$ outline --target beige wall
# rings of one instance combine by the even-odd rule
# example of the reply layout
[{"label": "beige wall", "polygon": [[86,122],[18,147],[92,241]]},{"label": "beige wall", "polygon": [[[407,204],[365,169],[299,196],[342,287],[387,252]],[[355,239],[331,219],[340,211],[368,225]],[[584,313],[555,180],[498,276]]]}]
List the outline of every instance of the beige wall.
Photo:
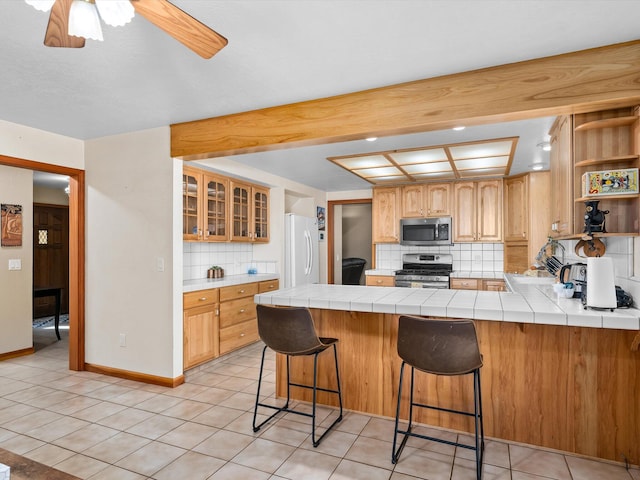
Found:
[{"label": "beige wall", "polygon": [[69,198],[67,194],[63,190],[39,186],[33,186],[33,202],[38,203],[56,205],[69,205]]},{"label": "beige wall", "polygon": [[[0,354],[31,347],[32,343],[31,325],[32,321],[32,215],[33,187],[32,172],[28,170],[0,166],[0,201],[4,203],[15,203],[23,205],[23,220],[24,232],[22,249],[0,248],[0,324],[3,333],[0,337]],[[12,157],[80,169],[84,169],[84,145],[82,141],[0,120],[0,154]],[[22,262],[22,271],[7,271],[9,258],[20,258]]]},{"label": "beige wall", "polygon": [[[174,212],[175,178],[174,161],[169,157],[170,131],[168,127],[154,129],[86,141],[87,226],[86,307],[86,363],[172,378],[182,374],[182,339],[178,342],[174,337],[181,329],[181,316],[174,318],[174,304],[181,304],[182,285],[174,285]],[[120,346],[121,335],[125,336],[126,347]],[[159,271],[158,262],[164,262],[164,271]],[[174,329],[176,322],[180,328]]]},{"label": "beige wall", "polygon": [[[22,247],[0,247],[0,326],[2,330],[0,337],[0,352],[10,352],[30,348],[32,344],[32,236],[33,229],[32,202],[32,187],[33,175],[31,171],[12,167],[0,166],[0,203],[22,205],[22,222],[23,226]],[[21,270],[8,271],[8,263],[9,259],[19,259],[21,263]]]}]

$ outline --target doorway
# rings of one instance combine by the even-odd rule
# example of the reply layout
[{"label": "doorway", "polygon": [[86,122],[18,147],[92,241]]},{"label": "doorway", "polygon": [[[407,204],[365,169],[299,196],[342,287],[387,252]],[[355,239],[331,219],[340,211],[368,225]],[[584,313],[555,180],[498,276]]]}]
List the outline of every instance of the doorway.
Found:
[{"label": "doorway", "polygon": [[85,368],[84,332],[85,294],[85,172],[78,169],[43,163],[8,156],[0,155],[0,164],[8,166],[69,176],[69,204],[68,208],[69,218],[69,253],[68,270],[69,280],[68,284],[69,324],[69,369],[79,371]]},{"label": "doorway", "polygon": [[[328,260],[328,283],[339,284],[359,284],[364,285],[365,281],[364,270],[373,268],[374,260],[374,254],[372,246],[372,226],[371,199],[358,199],[352,200],[329,201],[327,206]],[[361,275],[359,265],[364,260]]]}]

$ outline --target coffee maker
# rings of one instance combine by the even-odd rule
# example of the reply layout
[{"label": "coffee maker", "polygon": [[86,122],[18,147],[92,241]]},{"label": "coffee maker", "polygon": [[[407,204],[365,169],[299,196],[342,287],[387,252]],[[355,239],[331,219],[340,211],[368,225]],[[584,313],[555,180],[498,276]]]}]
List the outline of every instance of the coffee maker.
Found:
[{"label": "coffee maker", "polygon": [[584,228],[584,233],[590,235],[593,233],[606,233],[605,222],[605,215],[610,212],[607,210],[599,210],[598,205],[599,201],[585,201]]}]

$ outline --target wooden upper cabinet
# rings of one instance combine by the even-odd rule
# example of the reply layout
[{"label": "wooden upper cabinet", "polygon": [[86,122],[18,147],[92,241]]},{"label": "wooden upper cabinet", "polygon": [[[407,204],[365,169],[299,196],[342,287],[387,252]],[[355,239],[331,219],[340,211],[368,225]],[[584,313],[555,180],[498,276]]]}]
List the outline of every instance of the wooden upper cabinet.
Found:
[{"label": "wooden upper cabinet", "polygon": [[252,223],[253,227],[252,236],[252,240],[258,242],[269,242],[269,189],[254,186],[252,189],[253,207],[253,216]]},{"label": "wooden upper cabinet", "polygon": [[528,241],[529,210],[529,198],[528,189],[529,179],[528,175],[521,175],[521,176],[510,178],[504,180],[504,208],[505,222],[504,241],[521,241]]},{"label": "wooden upper cabinet", "polygon": [[477,241],[488,242],[498,242],[502,241],[502,187],[502,180],[492,180],[476,182],[478,194],[478,201],[477,205],[478,209],[477,218],[478,222]]},{"label": "wooden upper cabinet", "polygon": [[227,222],[228,214],[229,186],[229,180],[223,177],[207,174],[203,174],[204,191],[203,214],[204,221],[203,238],[207,241],[225,241],[229,239]]},{"label": "wooden upper cabinet", "polygon": [[452,214],[451,203],[452,183],[444,183],[440,184],[426,184],[410,185],[402,187],[401,191],[402,197],[402,218],[427,217],[448,216]]},{"label": "wooden upper cabinet", "polygon": [[251,224],[250,214],[251,210],[250,205],[252,198],[251,185],[237,182],[231,180],[231,241],[243,241],[247,242],[250,240]]},{"label": "wooden upper cabinet", "polygon": [[551,183],[552,227],[552,236],[565,236],[573,234],[573,216],[574,212],[573,193],[573,139],[572,116],[560,116],[555,121],[549,133],[551,146],[550,159]]},{"label": "wooden upper cabinet", "polygon": [[400,202],[400,188],[396,187],[382,187],[373,189],[372,210],[372,239],[373,243],[399,243]]},{"label": "wooden upper cabinet", "polygon": [[489,180],[475,182],[460,182],[454,184],[454,227],[454,242],[502,242],[502,180]]},{"label": "wooden upper cabinet", "polygon": [[202,239],[203,231],[203,213],[202,209],[203,175],[201,171],[185,167],[183,170],[182,193],[183,207],[183,239],[189,241],[196,241]]},{"label": "wooden upper cabinet", "polygon": [[269,242],[269,189],[231,180],[230,184],[231,196],[231,240],[247,242],[254,241],[265,242]]}]

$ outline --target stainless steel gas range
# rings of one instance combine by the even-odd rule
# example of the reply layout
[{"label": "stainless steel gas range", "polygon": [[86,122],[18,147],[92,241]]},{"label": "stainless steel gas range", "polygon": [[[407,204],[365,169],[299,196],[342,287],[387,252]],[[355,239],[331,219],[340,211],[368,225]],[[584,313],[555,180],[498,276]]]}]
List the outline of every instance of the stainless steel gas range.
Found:
[{"label": "stainless steel gas range", "polygon": [[453,258],[452,254],[404,254],[402,258],[403,260],[403,269],[395,272],[395,287],[401,287],[424,288],[449,288],[449,277],[452,270]]}]

